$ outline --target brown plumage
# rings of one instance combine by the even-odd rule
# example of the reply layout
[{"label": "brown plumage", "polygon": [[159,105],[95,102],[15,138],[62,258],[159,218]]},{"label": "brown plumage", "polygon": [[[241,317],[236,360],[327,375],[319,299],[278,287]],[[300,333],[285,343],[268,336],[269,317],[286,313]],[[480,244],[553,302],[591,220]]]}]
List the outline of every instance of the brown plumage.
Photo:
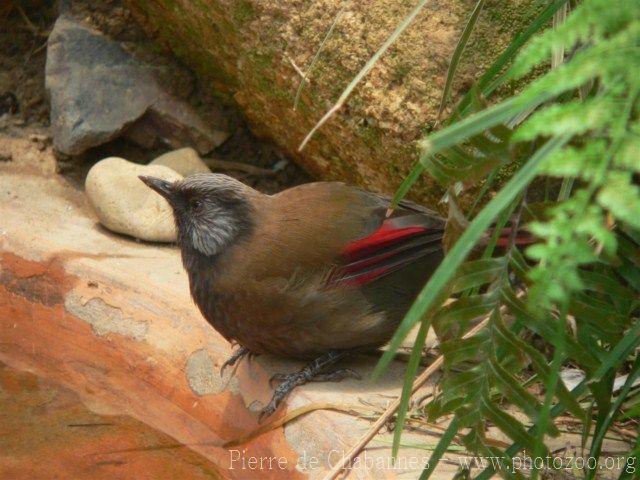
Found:
[{"label": "brown plumage", "polygon": [[326,367],[349,352],[377,347],[387,342],[419,291],[442,258],[441,241],[445,222],[431,211],[406,201],[387,218],[389,198],[340,183],[320,182],[295,187],[272,196],[262,194],[225,175],[208,174],[189,177],[174,184],[143,176],[144,182],[165,197],[173,208],[179,233],[178,241],[194,300],[209,323],[229,341],[237,341],[243,348],[231,363],[245,353],[267,353],[302,359],[318,359],[301,372],[283,377],[283,383],[264,413],[271,413],[288,390],[326,371]]}]

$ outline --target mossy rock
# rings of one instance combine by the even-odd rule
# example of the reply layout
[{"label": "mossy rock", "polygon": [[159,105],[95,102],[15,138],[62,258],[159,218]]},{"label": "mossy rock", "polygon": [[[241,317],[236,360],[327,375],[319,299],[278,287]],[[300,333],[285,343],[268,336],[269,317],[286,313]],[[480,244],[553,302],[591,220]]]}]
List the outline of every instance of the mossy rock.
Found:
[{"label": "mossy rock", "polygon": [[[345,106],[314,137],[302,152],[297,151],[298,145],[359,70],[416,3],[408,0],[383,0],[345,3],[341,0],[307,1],[289,0],[126,0],[138,20],[198,73],[218,93],[241,109],[256,133],[271,139],[314,176],[324,179],[338,179],[374,190],[392,193],[416,161],[417,153],[415,143],[435,122],[450,58],[476,0],[436,0],[427,3],[418,17],[355,90]],[[536,0],[488,0],[485,5],[458,70],[453,90],[454,101],[496,57],[535,13]],[[337,14],[337,23],[303,89],[298,107],[294,110],[294,99],[302,78],[295,68],[306,70]],[[412,197],[435,207],[443,192],[428,178],[423,178],[410,193]]]}]

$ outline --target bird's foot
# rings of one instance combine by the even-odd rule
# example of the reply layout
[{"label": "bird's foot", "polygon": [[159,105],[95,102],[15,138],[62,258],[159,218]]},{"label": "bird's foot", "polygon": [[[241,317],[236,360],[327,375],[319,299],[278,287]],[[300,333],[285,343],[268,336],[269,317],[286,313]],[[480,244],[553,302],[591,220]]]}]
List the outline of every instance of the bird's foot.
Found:
[{"label": "bird's foot", "polygon": [[262,410],[259,416],[259,422],[273,414],[276,410],[284,398],[296,387],[314,381],[339,381],[349,377],[360,379],[360,375],[356,372],[348,368],[343,368],[330,372],[323,372],[327,367],[346,356],[348,352],[342,352],[332,351],[316,359],[308,364],[301,370],[297,372],[286,374],[276,374],[272,376],[269,382],[271,384],[276,381],[282,382],[275,389],[271,400],[267,406]]},{"label": "bird's foot", "polygon": [[[361,376],[355,370],[348,368],[341,368],[339,369],[325,373],[319,373],[309,380],[309,382],[338,382],[347,378],[353,378],[361,381]],[[274,383],[279,382],[286,382],[290,376],[295,374],[290,374],[276,373],[269,379],[269,384],[272,388]]]},{"label": "bird's foot", "polygon": [[333,372],[322,373],[315,376],[312,381],[315,382],[338,382],[348,378],[352,378],[357,380],[361,380],[361,375],[354,370],[349,368],[343,368],[332,371]]},{"label": "bird's foot", "polygon": [[242,345],[231,355],[231,357],[224,362],[220,369],[220,376],[223,376],[225,369],[228,367],[236,365],[242,358],[247,357],[249,361],[255,354]]}]

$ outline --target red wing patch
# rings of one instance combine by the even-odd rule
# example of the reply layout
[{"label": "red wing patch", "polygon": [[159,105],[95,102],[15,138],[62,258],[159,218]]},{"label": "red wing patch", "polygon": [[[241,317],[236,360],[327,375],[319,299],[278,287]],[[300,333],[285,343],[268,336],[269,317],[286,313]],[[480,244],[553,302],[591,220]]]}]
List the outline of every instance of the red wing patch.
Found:
[{"label": "red wing patch", "polygon": [[428,230],[423,227],[409,227],[398,229],[390,228],[384,224],[370,236],[355,241],[347,245],[343,252],[344,256],[351,260],[358,260],[373,254],[383,248],[397,243],[401,243],[405,239],[413,237],[417,234],[426,232]]},{"label": "red wing patch", "polygon": [[368,236],[350,243],[345,248],[342,255],[344,264],[333,272],[328,281],[328,285],[363,285],[401,268],[423,256],[441,249],[442,230],[438,228],[431,228],[420,225],[397,227],[397,223],[392,221],[386,221],[380,228]]},{"label": "red wing patch", "polygon": [[[399,269],[431,253],[441,252],[442,244],[443,228],[439,225],[428,224],[421,221],[424,217],[420,214],[386,220],[380,228],[368,236],[349,243],[344,249],[342,255],[343,264],[332,272],[327,282],[328,285],[364,285]],[[515,245],[522,247],[535,242],[535,238],[528,231],[518,231],[515,238]],[[497,241],[497,247],[508,247],[512,231],[511,227],[505,227]],[[491,235],[493,229],[489,229],[487,235]]]}]

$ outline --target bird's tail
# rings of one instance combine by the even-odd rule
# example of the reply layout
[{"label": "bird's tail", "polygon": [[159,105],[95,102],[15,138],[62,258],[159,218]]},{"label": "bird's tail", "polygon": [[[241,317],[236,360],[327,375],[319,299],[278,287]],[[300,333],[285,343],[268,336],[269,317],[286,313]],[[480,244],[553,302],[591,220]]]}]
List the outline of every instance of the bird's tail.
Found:
[{"label": "bird's tail", "polygon": [[[403,268],[428,255],[443,256],[445,230],[443,223],[436,221],[431,217],[420,214],[412,214],[385,220],[381,226],[370,235],[349,244],[343,251],[343,264],[332,271],[328,278],[328,285],[364,285]],[[535,238],[526,230],[515,230],[511,227],[505,227],[501,232],[496,243],[497,248],[507,248],[512,242],[515,246],[523,247],[535,242]],[[493,227],[486,232],[479,246],[487,245],[493,233]]]}]

